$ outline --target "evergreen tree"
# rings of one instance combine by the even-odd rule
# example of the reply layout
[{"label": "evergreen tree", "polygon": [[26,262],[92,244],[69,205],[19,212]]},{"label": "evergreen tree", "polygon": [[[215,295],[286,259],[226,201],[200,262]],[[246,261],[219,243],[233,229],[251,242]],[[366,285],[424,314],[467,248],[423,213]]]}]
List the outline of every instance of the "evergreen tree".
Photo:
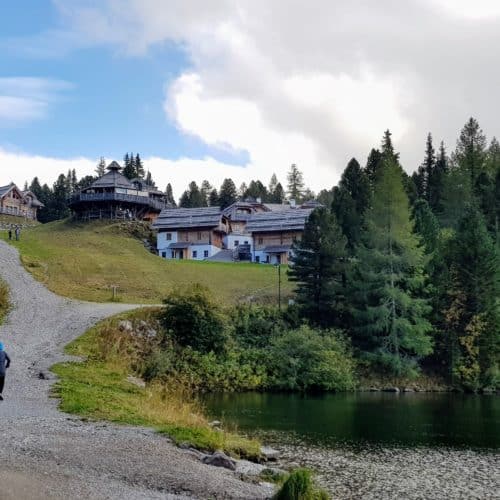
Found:
[{"label": "evergreen tree", "polygon": [[301,202],[303,198],[304,186],[303,174],[298,168],[296,164],[292,164],[289,171],[287,175],[288,187],[288,194],[290,199],[294,199],[297,203]]},{"label": "evergreen tree", "polygon": [[252,198],[256,200],[259,199],[262,201],[267,201],[268,193],[266,188],[261,181],[257,180],[257,181],[252,180],[249,185],[244,195],[245,198]]},{"label": "evergreen tree", "polygon": [[370,152],[365,169],[365,171],[372,186],[373,186],[378,176],[378,174],[382,166],[382,153],[377,149],[373,148]]},{"label": "evergreen tree", "polygon": [[274,203],[274,196],[276,188],[278,184],[278,180],[276,175],[277,174],[273,173],[270,180],[268,188],[268,193],[270,198],[270,202]]},{"label": "evergreen tree", "polygon": [[279,181],[274,191],[272,199],[273,199],[273,203],[283,204],[285,201],[286,197],[284,189]]},{"label": "evergreen tree", "polygon": [[145,184],[153,188],[156,188],[156,185],[152,177],[152,175],[150,171],[148,170],[146,173],[145,180]]},{"label": "evergreen tree", "polygon": [[399,153],[396,153],[392,142],[392,134],[388,128],[384,133],[382,141],[381,148],[382,157],[385,162],[390,161],[395,163],[399,163]]},{"label": "evergreen tree", "polygon": [[182,193],[182,194],[179,201],[179,207],[184,208],[192,208],[189,189],[187,190]]},{"label": "evergreen tree", "polygon": [[203,206],[209,206],[209,200],[210,192],[211,192],[213,188],[209,182],[208,180],[203,180],[201,186],[201,194],[203,201]]},{"label": "evergreen tree", "polygon": [[440,230],[438,221],[429,206],[428,201],[419,198],[413,207],[412,212],[412,217],[414,224],[414,232],[420,237],[425,253],[429,255],[433,253],[437,248]]},{"label": "evergreen tree", "polygon": [[500,290],[499,274],[500,264],[498,254],[492,239],[488,233],[481,213],[476,207],[468,206],[450,246],[452,286],[447,291],[449,302],[445,314],[445,320],[452,340],[450,344],[452,351],[452,369],[457,381],[467,388],[473,390],[499,382],[500,326],[499,304]]},{"label": "evergreen tree", "polygon": [[342,321],[345,305],[343,279],[346,263],[346,240],[334,217],[327,208],[321,207],[312,211],[305,225],[302,239],[293,245],[292,262],[289,271],[290,280],[297,283],[297,302],[302,315],[315,324],[322,326],[342,325]]},{"label": "evergreen tree", "polygon": [[176,202],[173,194],[173,190],[171,185],[169,182],[166,187],[165,195],[166,201],[167,204],[171,206],[176,206]]},{"label": "evergreen tree", "polygon": [[477,178],[484,168],[486,161],[486,138],[477,121],[471,117],[461,131],[453,157],[453,161],[456,167],[468,172],[472,186],[474,186]]},{"label": "evergreen tree", "polygon": [[500,167],[500,144],[496,137],[493,137],[488,148],[486,157],[485,166],[486,170],[492,178],[497,174],[496,173]]},{"label": "evergreen tree", "polygon": [[432,209],[435,215],[441,214],[444,208],[443,205],[444,187],[446,175],[448,171],[448,159],[446,153],[445,147],[443,142],[441,142],[438,155],[433,169],[429,172],[427,182],[427,200],[431,209]]},{"label": "evergreen tree", "polygon": [[124,157],[123,169],[122,173],[126,178],[130,180],[135,178],[136,176],[135,160],[132,153],[130,156],[127,152]]},{"label": "evergreen tree", "polygon": [[466,170],[455,166],[449,170],[444,178],[443,189],[443,197],[441,203],[443,208],[439,216],[440,222],[443,227],[456,228],[458,223],[463,217],[466,207],[472,203],[473,198],[470,173]]},{"label": "evergreen tree", "polygon": [[347,244],[351,253],[360,241],[363,222],[365,213],[369,207],[371,195],[370,188],[370,183],[367,175],[361,168],[356,159],[352,157],[343,173],[338,186],[333,189],[333,200],[331,206],[333,212],[347,239]]},{"label": "evergreen tree", "polygon": [[333,202],[334,197],[333,194],[333,190],[334,188],[330,189],[322,189],[318,194],[317,198],[316,198],[318,202],[324,206],[329,207],[331,207]]},{"label": "evergreen tree", "polygon": [[104,157],[100,157],[100,160],[97,166],[95,171],[97,175],[97,177],[101,177],[105,174],[106,170],[106,166],[105,159]]},{"label": "evergreen tree", "polygon": [[226,178],[223,182],[220,189],[218,199],[218,203],[223,210],[225,208],[237,201],[237,191],[236,187],[234,183],[231,178]]},{"label": "evergreen tree", "polygon": [[364,244],[358,248],[356,269],[352,279],[352,293],[354,328],[354,343],[370,357],[395,374],[411,373],[415,366],[414,357],[428,355],[432,350],[432,343],[428,334],[432,328],[426,317],[430,309],[426,301],[418,296],[424,283],[423,268],[423,253],[413,232],[410,215],[408,198],[404,190],[402,175],[394,155],[388,155],[375,186],[372,205],[367,215],[367,231]]},{"label": "evergreen tree", "polygon": [[218,194],[217,189],[214,188],[210,193],[208,202],[209,206],[218,206],[219,204],[219,198]]},{"label": "evergreen tree", "polygon": [[248,188],[247,184],[244,182],[243,181],[238,190],[238,194],[239,198],[244,199]]},{"label": "evergreen tree", "polygon": [[139,178],[140,179],[144,179],[145,175],[145,170],[141,159],[139,155],[140,154],[136,154],[134,162],[135,173],[135,177]]}]

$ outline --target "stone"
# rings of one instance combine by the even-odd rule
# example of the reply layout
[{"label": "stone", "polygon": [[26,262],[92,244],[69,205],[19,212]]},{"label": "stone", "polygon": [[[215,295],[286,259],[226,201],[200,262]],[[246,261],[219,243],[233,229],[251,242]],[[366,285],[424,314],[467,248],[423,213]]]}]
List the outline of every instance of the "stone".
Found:
[{"label": "stone", "polygon": [[236,461],[222,452],[216,452],[211,455],[206,455],[200,460],[205,464],[220,467],[226,468],[235,472],[236,468]]},{"label": "stone", "polygon": [[415,392],[413,388],[405,387],[403,390],[403,392],[407,393],[414,392]]},{"label": "stone", "polygon": [[137,387],[144,388],[146,387],[146,385],[145,381],[139,378],[129,375],[126,380],[130,383],[137,386]]},{"label": "stone", "polygon": [[221,421],[217,420],[215,420],[211,422],[208,425],[211,427],[220,427],[222,425]]},{"label": "stone", "polygon": [[263,457],[264,460],[271,461],[275,461],[279,458],[280,454],[281,453],[277,450],[270,447],[265,446],[261,446],[261,453]]},{"label": "stone", "polygon": [[382,391],[385,392],[399,393],[400,391],[401,390],[397,387],[385,387],[387,388],[383,388]]},{"label": "stone", "polygon": [[131,321],[127,320],[121,320],[118,324],[118,328],[122,331],[130,332],[133,330],[133,326]]}]

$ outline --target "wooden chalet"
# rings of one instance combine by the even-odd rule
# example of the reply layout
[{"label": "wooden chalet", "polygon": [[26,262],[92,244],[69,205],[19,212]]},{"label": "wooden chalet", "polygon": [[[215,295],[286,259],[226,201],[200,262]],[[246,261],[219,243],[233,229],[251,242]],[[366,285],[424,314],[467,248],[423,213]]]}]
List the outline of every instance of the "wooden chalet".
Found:
[{"label": "wooden chalet", "polygon": [[153,186],[149,186],[141,179],[130,180],[120,173],[121,166],[114,160],[107,166],[107,172],[88,187],[70,197],[69,205],[76,218],[84,220],[103,219],[155,220],[159,213],[167,206],[165,195]]},{"label": "wooden chalet", "polygon": [[227,229],[221,218],[222,213],[220,207],[204,207],[202,208],[167,208],[163,210],[153,224],[153,229],[158,230],[157,243],[157,248],[160,256],[169,259],[186,259],[203,260],[213,256],[223,249],[223,237],[226,233]]},{"label": "wooden chalet", "polygon": [[30,191],[22,191],[13,183],[8,184],[10,185],[0,187],[0,214],[22,217],[33,220],[36,220],[37,216],[37,211],[44,206],[37,198],[35,194]]}]

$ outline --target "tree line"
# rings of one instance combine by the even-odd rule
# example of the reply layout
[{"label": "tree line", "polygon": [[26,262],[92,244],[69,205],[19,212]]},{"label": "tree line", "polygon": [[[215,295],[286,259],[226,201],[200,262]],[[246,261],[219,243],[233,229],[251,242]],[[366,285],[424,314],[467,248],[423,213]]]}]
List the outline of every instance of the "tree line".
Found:
[{"label": "tree line", "polygon": [[389,130],[385,132],[380,149],[372,149],[363,168],[354,157],[347,165],[337,187],[319,194],[326,203],[311,213],[302,240],[294,245],[290,277],[297,285],[297,307],[300,315],[319,328],[342,328],[350,338],[358,356],[372,367],[397,376],[414,376],[422,366],[438,370],[457,386],[470,390],[500,386],[500,263],[499,259],[500,177],[500,145],[494,137],[488,145],[484,134],[476,120],[471,118],[462,129],[455,149],[449,156],[442,142],[436,154],[431,133],[427,137],[424,160],[412,177],[405,173],[393,145]]}]

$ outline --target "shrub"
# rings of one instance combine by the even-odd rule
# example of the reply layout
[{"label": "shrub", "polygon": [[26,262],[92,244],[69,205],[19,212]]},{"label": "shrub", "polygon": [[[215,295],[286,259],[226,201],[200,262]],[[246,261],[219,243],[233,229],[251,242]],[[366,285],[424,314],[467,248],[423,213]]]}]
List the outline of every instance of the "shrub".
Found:
[{"label": "shrub", "polygon": [[315,330],[307,326],[302,326],[301,328],[285,333],[274,339],[269,354],[270,384],[275,388],[291,390],[306,390],[310,389],[333,390],[349,390],[355,388],[355,364],[347,341],[335,330],[321,331]]},{"label": "shrub", "polygon": [[165,306],[160,315],[161,323],[169,335],[166,336],[164,344],[168,344],[168,336],[172,337],[180,346],[186,346],[203,353],[213,352],[218,353],[223,352],[228,338],[226,321],[220,306],[213,298],[207,288],[199,284],[196,284],[170,292],[163,302]]},{"label": "shrub", "polygon": [[313,480],[311,472],[306,469],[297,469],[291,473],[281,488],[274,497],[275,500],[328,500],[329,496],[325,491],[315,486]]}]

